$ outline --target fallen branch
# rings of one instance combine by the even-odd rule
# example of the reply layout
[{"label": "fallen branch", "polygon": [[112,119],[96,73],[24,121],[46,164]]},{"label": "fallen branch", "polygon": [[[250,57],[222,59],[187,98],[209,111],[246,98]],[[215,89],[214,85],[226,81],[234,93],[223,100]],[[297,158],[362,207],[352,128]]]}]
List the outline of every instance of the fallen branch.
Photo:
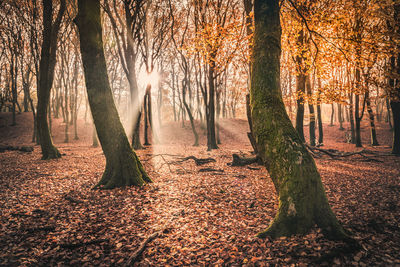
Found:
[{"label": "fallen branch", "polygon": [[383,161],[381,160],[366,156],[367,155],[361,154],[359,154],[367,160],[364,161],[371,161],[383,163]]},{"label": "fallen branch", "polygon": [[88,242],[71,243],[62,243],[58,245],[62,248],[72,249],[80,247],[89,245],[103,243],[103,242],[107,242],[110,240],[106,239],[94,239],[96,240],[86,241]]},{"label": "fallen branch", "polygon": [[164,232],[164,229],[154,233],[151,235],[141,243],[140,247],[130,256],[128,260],[124,266],[130,266],[134,264],[140,257],[145,249],[147,244],[156,238]]},{"label": "fallen branch", "polygon": [[224,170],[222,169],[206,168],[201,168],[203,169],[199,169],[198,172],[224,172]]},{"label": "fallen branch", "polygon": [[255,167],[247,166],[248,169],[253,170],[259,170],[262,168]]},{"label": "fallen branch", "polygon": [[216,162],[216,160],[215,159],[210,157],[208,158],[198,158],[194,156],[190,156],[183,158],[177,162],[182,162],[192,159],[194,160],[197,166],[203,165],[211,162]]},{"label": "fallen branch", "polygon": [[352,152],[342,152],[337,150],[331,149],[322,149],[317,147],[313,147],[307,144],[305,144],[305,145],[309,151],[314,157],[318,157],[319,155],[315,152],[320,152],[325,154],[331,157],[331,158],[342,157],[348,157],[356,155],[359,155],[367,159],[367,161],[384,162],[380,160],[370,157],[364,154],[368,154],[377,155],[375,152],[363,149],[363,150]]},{"label": "fallen branch", "polygon": [[33,152],[34,149],[33,146],[0,146],[0,153],[7,151],[14,151],[29,152]]},{"label": "fallen branch", "polygon": [[233,154],[232,156],[233,158],[232,163],[231,163],[227,165],[234,166],[244,166],[249,165],[255,163],[259,163],[259,158],[257,157],[251,157],[249,158],[245,157],[241,157],[237,154]]}]

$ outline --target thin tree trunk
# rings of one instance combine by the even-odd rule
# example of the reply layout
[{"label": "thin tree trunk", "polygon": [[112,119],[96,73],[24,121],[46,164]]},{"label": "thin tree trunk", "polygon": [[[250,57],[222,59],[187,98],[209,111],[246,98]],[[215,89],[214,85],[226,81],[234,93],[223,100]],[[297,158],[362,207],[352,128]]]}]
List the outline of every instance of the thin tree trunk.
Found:
[{"label": "thin tree trunk", "polygon": [[[378,140],[377,139],[375,123],[374,116],[369,95],[369,90],[367,89],[366,93],[365,94],[367,109],[367,111],[369,115],[370,126],[371,134],[371,145],[374,146],[379,146]],[[368,84],[367,87],[368,88]]]},{"label": "thin tree trunk", "polygon": [[337,103],[338,114],[339,126],[339,130],[343,131],[344,130],[343,125],[343,121],[342,106],[340,103]]},{"label": "thin tree trunk", "polygon": [[47,115],[50,99],[50,91],[52,86],[54,75],[54,69],[56,61],[57,37],[61,22],[65,9],[65,0],[61,0],[61,5],[55,22],[52,24],[53,11],[52,0],[43,0],[43,38],[39,70],[39,76],[40,74],[38,93],[37,116],[37,127],[42,153],[42,159],[52,159],[62,157],[58,150],[53,144],[48,123],[47,122]]},{"label": "thin tree trunk", "polygon": [[296,84],[297,101],[296,120],[296,129],[302,141],[305,142],[304,131],[304,102],[304,98],[303,96],[305,92],[305,85],[306,79],[305,75],[301,74],[300,74],[296,76],[297,81]]},{"label": "thin tree trunk", "polygon": [[188,114],[190,120],[191,126],[192,131],[195,139],[193,146],[199,146],[199,139],[198,134],[195,127],[194,120],[192,113],[186,101],[186,90],[188,83],[187,78],[185,78],[182,85],[182,101],[185,108]]},{"label": "thin tree trunk", "polygon": [[351,140],[350,140],[352,144],[355,144],[355,128],[354,121],[353,104],[353,93],[350,93],[349,96],[350,100],[349,111],[349,116],[351,132]]},{"label": "thin tree trunk", "polygon": [[213,149],[218,149],[217,140],[216,141],[215,109],[215,87],[214,66],[215,62],[211,62],[211,64],[209,67],[209,77],[208,75],[209,83],[209,101],[208,105],[209,113],[208,111],[207,132],[208,132],[207,139],[207,143],[208,149],[209,151]]},{"label": "thin tree trunk", "polygon": [[355,141],[356,147],[362,147],[361,134],[361,119],[362,115],[359,114],[359,96],[357,93],[355,96],[355,127]]},{"label": "thin tree trunk", "polygon": [[386,101],[387,112],[387,116],[389,127],[392,131],[393,128],[391,115],[391,111],[390,102],[388,98],[386,98],[385,103]]},{"label": "thin tree trunk", "polygon": [[144,132],[144,145],[150,145],[149,140],[148,133],[149,123],[148,114],[149,116],[148,108],[149,110],[148,101],[148,88],[152,85],[147,85],[146,92],[144,96]]},{"label": "thin tree trunk", "polygon": [[315,129],[316,119],[314,107],[312,101],[312,90],[311,86],[310,75],[307,75],[306,78],[306,87],[308,98],[309,118],[309,131],[310,145],[315,147],[316,143]]}]

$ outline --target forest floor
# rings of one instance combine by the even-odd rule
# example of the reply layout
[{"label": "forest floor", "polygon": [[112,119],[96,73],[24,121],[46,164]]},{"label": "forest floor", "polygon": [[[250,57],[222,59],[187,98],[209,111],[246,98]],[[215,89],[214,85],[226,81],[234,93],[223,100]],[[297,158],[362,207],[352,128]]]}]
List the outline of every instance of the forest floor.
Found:
[{"label": "forest floor", "polygon": [[[353,251],[345,244],[325,239],[318,228],[305,236],[296,236],[275,240],[254,238],[258,232],[268,227],[278,208],[277,196],[273,185],[264,167],[256,165],[233,167],[227,165],[232,159],[232,154],[250,155],[251,147],[246,137],[247,121],[238,119],[221,120],[221,148],[207,153],[205,144],[204,127],[198,127],[201,136],[200,147],[193,147],[189,122],[183,128],[179,122],[165,123],[159,136],[161,143],[137,152],[154,183],[138,188],[133,187],[110,190],[91,190],[102,175],[105,163],[101,148],[91,148],[91,126],[79,121],[79,140],[74,140],[71,134],[69,143],[64,143],[64,125],[61,119],[54,119],[53,124],[54,142],[64,156],[58,160],[41,161],[40,146],[34,146],[34,152],[6,151],[0,154],[0,266],[33,265],[37,266],[72,265],[94,266],[125,265],[144,240],[154,233],[160,233],[155,239],[148,243],[142,255],[136,260],[135,265],[165,266],[170,265],[294,265],[298,266],[319,265],[391,266],[400,264],[400,159],[389,154],[392,135],[386,123],[378,123],[378,138],[381,146],[373,147],[369,146],[369,127],[363,123],[362,132],[364,148],[375,153],[365,157],[358,155],[331,159],[327,154],[316,158],[329,201],[339,220],[360,244],[362,249]],[[0,113],[0,145],[31,146],[32,120],[30,113],[17,115],[17,126],[10,126],[10,113]],[[345,131],[338,131],[338,126],[324,126],[325,148],[343,151],[360,151],[353,145],[345,143]],[[192,159],[180,163],[180,159],[188,156],[203,158],[213,157],[216,161],[198,167]]]}]

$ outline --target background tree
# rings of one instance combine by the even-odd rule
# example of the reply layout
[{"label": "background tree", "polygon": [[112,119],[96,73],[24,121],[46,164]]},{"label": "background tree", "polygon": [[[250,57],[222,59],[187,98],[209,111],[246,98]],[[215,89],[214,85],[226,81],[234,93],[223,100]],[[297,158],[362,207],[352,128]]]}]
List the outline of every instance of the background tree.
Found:
[{"label": "background tree", "polygon": [[61,154],[53,144],[47,120],[48,110],[50,98],[50,93],[53,82],[56,59],[57,42],[58,34],[65,9],[65,0],[61,0],[61,4],[54,23],[52,22],[53,14],[53,5],[52,0],[43,0],[43,40],[39,68],[39,79],[37,113],[37,121],[38,135],[42,151],[42,159],[49,159],[61,157]]}]

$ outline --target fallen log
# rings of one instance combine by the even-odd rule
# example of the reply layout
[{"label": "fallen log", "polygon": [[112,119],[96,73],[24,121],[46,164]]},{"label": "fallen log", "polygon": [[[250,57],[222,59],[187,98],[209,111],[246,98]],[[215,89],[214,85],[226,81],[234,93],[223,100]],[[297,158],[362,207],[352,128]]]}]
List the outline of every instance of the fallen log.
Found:
[{"label": "fallen log", "polygon": [[260,163],[260,159],[257,157],[241,157],[237,154],[233,154],[232,156],[233,158],[232,162],[229,164],[227,165],[234,166],[244,166],[249,165],[255,163]]},{"label": "fallen log", "polygon": [[198,158],[194,156],[190,156],[183,158],[177,162],[182,162],[192,159],[194,160],[197,166],[198,166],[213,162],[217,162],[216,161],[215,159],[210,157],[208,158]]},{"label": "fallen log", "polygon": [[224,170],[222,169],[206,168],[201,168],[203,169],[199,169],[198,172],[224,172]]},{"label": "fallen log", "polygon": [[34,149],[33,146],[11,146],[5,145],[7,146],[0,146],[0,153],[7,151],[18,151],[25,152],[30,153],[28,152],[33,152]]}]

